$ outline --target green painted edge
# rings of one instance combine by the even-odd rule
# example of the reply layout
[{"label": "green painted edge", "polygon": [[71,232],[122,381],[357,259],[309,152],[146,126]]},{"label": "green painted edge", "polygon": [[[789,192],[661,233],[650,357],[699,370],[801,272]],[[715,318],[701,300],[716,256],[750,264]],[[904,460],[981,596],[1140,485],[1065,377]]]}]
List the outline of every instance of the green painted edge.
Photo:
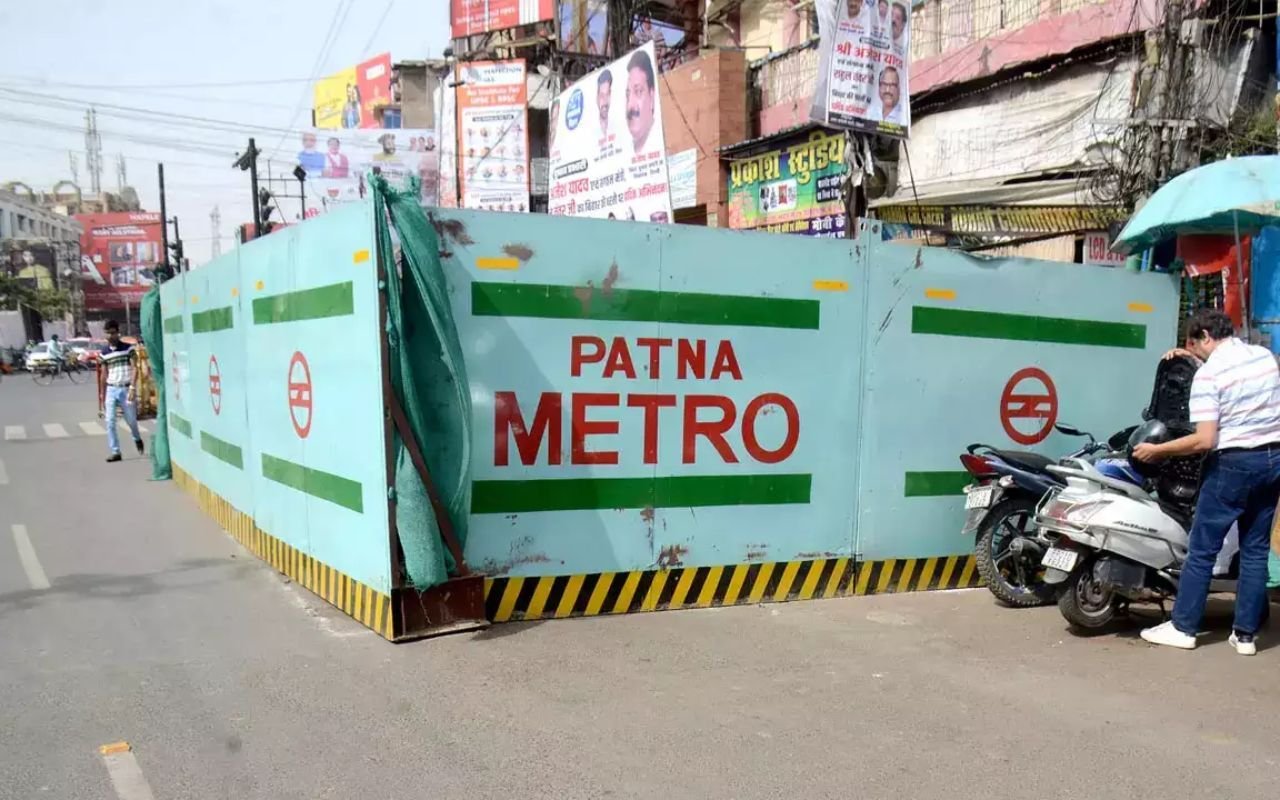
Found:
[{"label": "green painted edge", "polygon": [[472,314],[476,316],[520,317],[554,319],[575,319],[757,327],[814,330],[819,330],[821,305],[818,300],[615,289],[606,291],[598,288],[537,284],[517,284],[474,282],[472,286]]},{"label": "green painted edge", "polygon": [[205,333],[231,329],[234,327],[234,315],[232,305],[192,313],[192,333]]},{"label": "green painted edge", "polygon": [[188,438],[192,438],[192,426],[190,422],[177,414],[171,412],[168,414],[170,427]]},{"label": "green painted edge", "polygon": [[352,280],[323,286],[273,295],[254,299],[252,305],[254,324],[271,324],[352,315],[354,311],[354,288]]},{"label": "green painted edge", "polygon": [[359,513],[363,513],[363,487],[359,482],[263,453],[261,457],[263,477],[275,482]]},{"label": "green painted edge", "polygon": [[963,488],[973,482],[972,475],[963,469],[953,471],[918,471],[905,473],[904,492],[905,497],[922,497],[955,496],[963,494]]},{"label": "green painted edge", "polygon": [[914,306],[912,310],[912,333],[964,337],[1140,349],[1146,348],[1146,326],[1139,324],[1063,318],[921,306]]},{"label": "green painted edge", "polygon": [[218,438],[206,432],[201,432],[201,449],[218,459],[238,469],[243,469],[243,455],[240,447],[224,440]]},{"label": "green painted edge", "polygon": [[180,314],[163,320],[163,333],[181,333],[184,329],[184,319]]},{"label": "green painted edge", "polygon": [[810,503],[812,479],[810,474],[765,474],[761,475],[722,475],[648,478],[598,478],[511,480],[478,480],[473,483],[471,511],[478,514],[629,508],[672,508],[718,506],[804,504]]}]

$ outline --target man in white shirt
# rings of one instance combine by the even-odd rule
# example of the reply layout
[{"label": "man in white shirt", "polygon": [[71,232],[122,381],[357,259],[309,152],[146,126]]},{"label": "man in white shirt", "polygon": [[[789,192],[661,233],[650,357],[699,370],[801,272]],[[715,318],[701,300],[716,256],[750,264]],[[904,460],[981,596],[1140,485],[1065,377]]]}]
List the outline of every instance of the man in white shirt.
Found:
[{"label": "man in white shirt", "polygon": [[887,66],[881,70],[878,81],[878,92],[881,105],[881,112],[880,119],[885,122],[900,125],[904,124],[903,108],[900,101],[901,97],[901,80],[899,71],[895,67]]},{"label": "man in white shirt", "polygon": [[1267,576],[1271,529],[1280,492],[1280,371],[1273,353],[1235,338],[1231,320],[1219,310],[1201,310],[1188,319],[1186,335],[1190,352],[1205,363],[1194,376],[1190,397],[1190,419],[1197,431],[1168,443],[1139,445],[1132,454],[1139,460],[1155,463],[1165,458],[1213,451],[1207,459],[1171,621],[1141,632],[1147,642],[1193,650],[1207,600],[1214,562],[1233,523],[1239,522],[1240,565],[1231,645],[1242,655],[1256,654],[1255,637],[1267,610]]}]

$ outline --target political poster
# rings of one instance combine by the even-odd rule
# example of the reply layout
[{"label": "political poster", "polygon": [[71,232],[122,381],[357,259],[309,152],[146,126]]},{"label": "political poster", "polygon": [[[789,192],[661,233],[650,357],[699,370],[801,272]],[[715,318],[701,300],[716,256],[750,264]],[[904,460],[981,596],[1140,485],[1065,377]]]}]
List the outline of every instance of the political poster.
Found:
[{"label": "political poster", "polygon": [[137,307],[148,289],[155,281],[154,267],[165,260],[162,250],[162,226],[160,214],[152,212],[113,212],[92,214],[79,214],[74,217],[83,227],[80,244],[81,258],[81,277],[86,309],[92,311],[122,310],[126,305]]},{"label": "political poster", "polygon": [[909,87],[910,28],[910,6],[906,0],[816,0],[820,31],[820,54],[817,80],[810,117],[829,127],[907,138],[910,127]]},{"label": "political poster", "polygon": [[460,205],[465,208],[512,212],[527,212],[529,208],[529,184],[527,90],[525,64],[523,60],[486,62],[471,62],[457,65],[457,138],[460,158],[459,187]]},{"label": "political poster", "polygon": [[555,16],[555,0],[450,0],[451,37],[455,39],[550,20]]},{"label": "political poster", "polygon": [[49,246],[32,244],[15,247],[9,251],[8,275],[30,289],[54,289],[56,282],[56,259],[53,251]]},{"label": "political poster", "polygon": [[549,206],[550,214],[669,223],[673,218],[659,94],[654,42],[650,42],[574,83],[558,96],[551,108]]},{"label": "political poster", "polygon": [[[423,205],[435,205],[439,179],[439,151],[436,131],[424,129],[358,130],[308,130],[301,133],[293,161],[306,172],[305,190],[308,216],[322,212],[333,206],[361,199],[368,194],[367,176],[374,173],[383,175],[394,187],[408,188],[411,175],[420,180],[420,198]],[[296,218],[290,201],[282,201],[281,206],[283,221],[291,221]]]},{"label": "political poster", "polygon": [[842,238],[846,235],[846,222],[841,190],[845,174],[845,134],[817,130],[783,142],[782,146],[762,150],[747,157],[735,157],[729,163],[728,200],[729,227],[736,229],[758,229],[778,233],[794,233],[812,236]]}]

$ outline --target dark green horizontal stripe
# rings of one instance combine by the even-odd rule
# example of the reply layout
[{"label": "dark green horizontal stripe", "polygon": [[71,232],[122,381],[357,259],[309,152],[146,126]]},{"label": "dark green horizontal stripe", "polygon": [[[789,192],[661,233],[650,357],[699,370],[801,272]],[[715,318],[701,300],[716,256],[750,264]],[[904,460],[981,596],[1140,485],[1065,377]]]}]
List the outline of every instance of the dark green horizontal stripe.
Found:
[{"label": "dark green horizontal stripe", "polygon": [[478,316],[489,316],[675,323],[703,325],[726,325],[815,330],[819,328],[820,303],[816,300],[613,289],[607,291],[598,288],[531,284],[524,285],[476,282],[472,284],[472,314]]},{"label": "dark green horizontal stripe", "polygon": [[363,511],[362,487],[359,482],[330,473],[314,469],[263,453],[262,458],[262,473],[265,478],[318,498],[325,500],[359,513]]},{"label": "dark green horizontal stripe", "polygon": [[924,306],[914,306],[912,312],[912,333],[965,337],[1141,349],[1146,347],[1146,326],[1138,324],[954,309]]},{"label": "dark green horizontal stripe", "polygon": [[233,309],[230,305],[192,314],[192,333],[204,333],[230,329],[234,326]]},{"label": "dark green horizontal stripe", "polygon": [[646,478],[506,480],[480,480],[473,483],[472,513],[514,513],[540,511],[593,510],[620,508],[667,508],[752,505],[805,504],[810,502],[811,476],[807,474],[771,474],[761,475],[699,476]]},{"label": "dark green horizontal stripe", "polygon": [[962,494],[964,487],[971,483],[973,478],[966,470],[954,471],[926,471],[905,473],[905,497],[914,497],[954,496]]},{"label": "dark green horizontal stripe", "polygon": [[169,415],[169,423],[171,428],[188,438],[192,438],[192,426],[189,421],[176,414],[171,412]]},{"label": "dark green horizontal stripe", "polygon": [[184,329],[184,318],[180,315],[163,319],[163,333],[181,333]]},{"label": "dark green horizontal stripe", "polygon": [[201,446],[203,450],[218,459],[238,469],[243,469],[242,451],[240,447],[205,432],[201,432]]},{"label": "dark green horizontal stripe", "polygon": [[349,281],[330,285],[258,298],[252,302],[254,324],[280,323],[350,315],[354,313],[354,302],[353,283]]}]

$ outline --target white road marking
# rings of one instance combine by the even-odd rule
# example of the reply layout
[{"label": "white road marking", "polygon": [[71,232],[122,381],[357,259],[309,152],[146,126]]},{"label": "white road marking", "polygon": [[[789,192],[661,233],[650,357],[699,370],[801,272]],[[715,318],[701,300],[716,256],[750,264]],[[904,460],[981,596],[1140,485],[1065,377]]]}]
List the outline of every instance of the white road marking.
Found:
[{"label": "white road marking", "polygon": [[25,440],[27,437],[24,426],[16,425],[5,425],[5,439],[10,441],[15,440]]},{"label": "white road marking", "polygon": [[4,462],[0,459],[0,486],[8,485],[9,481],[9,477],[5,467]]},{"label": "white road marking", "polygon": [[55,423],[44,423],[42,426],[45,433],[49,438],[66,438],[70,435],[61,424]]},{"label": "white road marking", "polygon": [[122,752],[104,752],[115,746],[103,747],[103,760],[108,772],[117,797],[121,800],[154,800],[154,795],[131,750],[126,749]]},{"label": "white road marking", "polygon": [[33,590],[46,590],[50,588],[50,583],[37,557],[33,546],[27,532],[25,525],[13,524],[11,527],[20,562]]},{"label": "white road marking", "polygon": [[105,435],[106,431],[98,422],[80,422],[79,427],[88,435]]}]

